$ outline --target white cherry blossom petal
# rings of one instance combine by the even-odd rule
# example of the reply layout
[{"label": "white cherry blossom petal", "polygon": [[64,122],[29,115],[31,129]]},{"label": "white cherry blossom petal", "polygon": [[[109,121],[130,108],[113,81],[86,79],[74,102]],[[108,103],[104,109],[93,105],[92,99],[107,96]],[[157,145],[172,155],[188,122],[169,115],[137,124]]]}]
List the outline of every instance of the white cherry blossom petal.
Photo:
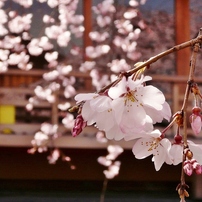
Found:
[{"label": "white cherry blossom petal", "polygon": [[86,101],[83,106],[82,109],[82,116],[85,122],[86,121],[87,121],[87,125],[91,125],[95,123],[94,117],[95,115],[95,111],[92,110],[90,106],[90,102],[88,101]]},{"label": "white cherry blossom petal", "polygon": [[98,94],[94,93],[84,93],[82,94],[83,93],[76,95],[75,98],[76,101],[79,102],[83,101],[90,100],[94,97],[98,96]]},{"label": "white cherry blossom petal", "polygon": [[111,105],[110,104],[112,100],[107,96],[98,96],[96,97],[90,101],[90,106],[91,104],[92,109],[98,112],[103,112],[101,111],[109,110],[111,109]]},{"label": "white cherry blossom petal", "polygon": [[165,98],[163,94],[160,90],[155,87],[151,86],[146,86],[139,89],[140,92],[141,90],[141,95],[144,95],[140,97],[139,97],[143,103],[143,105],[148,105],[156,109],[157,110],[162,110],[162,105],[165,101]]},{"label": "white cherry blossom petal", "polygon": [[196,144],[193,142],[189,140],[188,141],[188,145],[193,154],[193,158],[196,159],[197,162],[202,165],[202,154],[201,156],[202,152],[202,144]]},{"label": "white cherry blossom petal", "polygon": [[171,147],[170,151],[169,152],[171,156],[171,158],[173,165],[177,165],[182,162],[182,160],[183,148],[181,144],[173,144]]},{"label": "white cherry blossom petal", "polygon": [[118,126],[116,125],[114,125],[111,129],[106,131],[105,133],[107,138],[111,140],[112,139],[114,139],[118,141],[124,138],[125,134],[123,133],[122,132]]},{"label": "white cherry blossom petal", "polygon": [[124,76],[123,79],[115,86],[110,88],[108,92],[108,94],[112,99],[116,99],[122,95],[123,94],[127,92],[126,89],[126,79]]},{"label": "white cherry blossom petal", "polygon": [[100,112],[99,115],[95,116],[94,119],[96,123],[96,127],[100,130],[107,131],[111,129],[114,125],[115,121],[114,120],[114,115],[112,111],[103,111],[105,112]]}]

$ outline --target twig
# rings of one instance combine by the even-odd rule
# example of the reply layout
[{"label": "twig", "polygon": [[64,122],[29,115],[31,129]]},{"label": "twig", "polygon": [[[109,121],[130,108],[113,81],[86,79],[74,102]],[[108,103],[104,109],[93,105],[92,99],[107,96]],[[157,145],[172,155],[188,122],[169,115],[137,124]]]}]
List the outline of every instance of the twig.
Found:
[{"label": "twig", "polygon": [[[172,48],[160,53],[157,55],[153,57],[152,57],[146,61],[145,62],[141,62],[141,64],[130,70],[126,72],[125,71],[125,75],[130,76],[137,72],[139,70],[145,67],[146,67],[167,55],[169,55],[171,53],[176,52],[180,50],[184,49],[188,47],[194,46],[196,44],[200,44],[202,41],[202,35],[199,34],[196,38],[191,40],[175,46],[173,47]],[[98,93],[103,92],[108,89],[116,83],[120,81],[120,76],[117,80],[101,89]],[[123,73],[121,73],[121,76],[123,76]]]},{"label": "twig", "polygon": [[108,179],[105,177],[103,184],[102,190],[100,198],[100,202],[104,202],[105,198],[106,188],[107,190]]}]

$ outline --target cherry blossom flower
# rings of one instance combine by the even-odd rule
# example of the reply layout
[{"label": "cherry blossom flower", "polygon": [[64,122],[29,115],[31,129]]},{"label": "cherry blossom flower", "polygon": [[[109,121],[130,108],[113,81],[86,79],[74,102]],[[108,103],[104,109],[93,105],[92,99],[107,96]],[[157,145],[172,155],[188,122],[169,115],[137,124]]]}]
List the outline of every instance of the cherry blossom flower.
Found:
[{"label": "cherry blossom flower", "polygon": [[95,67],[95,63],[96,65],[95,61],[84,61],[86,62],[82,63],[80,67],[79,66],[79,70],[82,72],[85,72],[90,70],[94,68],[92,67]]},{"label": "cherry blossom flower", "polygon": [[156,171],[160,170],[160,169],[164,162],[165,162],[168,164],[172,164],[171,157],[169,153],[169,151],[171,147],[171,142],[166,138],[162,138],[161,135],[162,135],[160,131],[159,130],[155,130],[153,131],[145,134],[145,137],[138,139],[136,143],[134,144],[133,149],[132,148],[133,153],[137,159],[143,159],[151,155],[153,155],[152,162],[153,160]]},{"label": "cherry blossom flower", "polygon": [[31,41],[27,46],[29,53],[34,56],[40,56],[38,55],[42,54],[43,50],[43,48],[39,46],[39,40],[37,39],[32,39]]},{"label": "cherry blossom flower", "polygon": [[38,46],[42,48],[43,48],[44,51],[48,51],[52,49],[53,48],[53,44],[51,44],[48,37],[47,36],[43,36],[39,38],[38,41]]},{"label": "cherry blossom flower", "polygon": [[91,39],[92,40],[99,42],[103,42],[104,41],[109,37],[109,33],[107,32],[100,33],[97,31],[92,31],[94,32],[90,32],[89,35],[89,36]]},{"label": "cherry blossom flower", "polygon": [[50,101],[48,102],[53,103],[55,100],[55,96],[51,93],[53,93],[51,89],[47,88],[45,88],[45,89],[40,86],[37,86],[34,90],[35,93],[38,98],[40,99]]},{"label": "cherry blossom flower", "polygon": [[8,34],[8,30],[4,27],[6,26],[0,24],[0,29],[1,31],[0,36],[6,36],[4,35]]},{"label": "cherry blossom flower", "polygon": [[3,61],[4,62],[0,61],[0,73],[5,72],[8,70],[8,66],[7,62]]},{"label": "cherry blossom flower", "polygon": [[66,31],[64,32],[59,35],[58,34],[57,42],[59,46],[63,47],[67,46],[71,38],[71,33],[68,31]]},{"label": "cherry blossom flower", "polygon": [[[130,77],[126,79],[125,77],[115,86],[111,87],[108,92],[108,95],[106,94],[99,95],[94,93],[84,94],[78,94],[75,98],[78,103],[84,101],[81,113],[83,118],[87,123],[87,125],[91,125],[95,123],[97,128],[106,132],[106,138],[119,140],[123,138],[127,140],[135,139],[141,137],[140,133],[141,134],[153,130],[153,123],[160,121],[164,118],[169,119],[171,114],[170,109],[166,103],[165,98],[161,91],[156,88],[152,86],[145,86],[142,84],[152,78],[147,76],[133,81]],[[104,118],[108,116],[108,119]]]},{"label": "cherry blossom flower", "polygon": [[107,179],[112,179],[119,174],[120,167],[121,163],[120,161],[115,161],[113,164],[108,167],[108,169],[103,171],[104,174]]},{"label": "cherry blossom flower", "polygon": [[52,81],[56,79],[59,75],[59,72],[56,70],[54,70],[43,74],[43,79],[44,79],[48,81]]},{"label": "cherry blossom flower", "polygon": [[47,4],[52,8],[54,8],[59,5],[59,1],[57,0],[47,0]]},{"label": "cherry blossom flower", "polygon": [[124,13],[124,17],[127,19],[131,19],[136,17],[137,15],[137,11],[133,9],[131,9],[129,10]]},{"label": "cherry blossom flower", "polygon": [[60,155],[60,150],[56,149],[55,148],[47,158],[49,163],[51,164],[55,164],[58,159],[59,159]]},{"label": "cherry blossom flower", "polygon": [[133,32],[133,26],[130,21],[131,20],[117,20],[114,22],[116,27],[117,28],[119,33],[122,34],[127,34],[131,32],[132,30]]},{"label": "cherry blossom flower", "polygon": [[100,15],[98,15],[96,19],[97,21],[98,26],[103,27],[107,26],[106,25],[110,24],[112,20],[111,17],[107,16],[102,17],[104,16]]},{"label": "cherry blossom flower", "polygon": [[22,70],[29,71],[31,68],[32,70],[33,64],[32,63],[28,63],[22,62],[18,64],[18,68]]},{"label": "cherry blossom flower", "polygon": [[43,16],[43,22],[46,23],[54,23],[55,21],[55,19],[50,16],[46,14]]},{"label": "cherry blossom flower", "polygon": [[[87,123],[87,125],[91,125],[95,123],[96,123],[96,127],[100,130],[101,130],[105,131],[106,137],[109,139],[114,139],[118,140],[123,139],[124,135],[116,124],[115,121],[114,117],[114,113],[111,107],[111,98],[105,95],[99,95],[94,93],[91,93],[87,94],[79,94],[75,96],[75,98],[78,103],[84,101],[86,101],[85,102],[82,107],[82,111],[81,113],[83,118]],[[108,119],[105,118],[108,117]]]},{"label": "cherry blossom flower", "polygon": [[74,116],[71,114],[67,113],[65,117],[62,119],[62,123],[63,123],[65,128],[72,129],[73,128],[75,124],[74,120]]},{"label": "cherry blossom flower", "polygon": [[109,145],[107,148],[107,149],[109,153],[106,157],[108,159],[114,160],[123,152],[123,148],[121,146],[117,145]]},{"label": "cherry blossom flower", "polygon": [[100,156],[100,158],[99,156],[97,160],[99,164],[100,163],[102,165],[106,166],[106,167],[111,165],[112,163],[112,161],[103,156]]},{"label": "cherry blossom flower", "polygon": [[100,14],[104,15],[108,13],[114,13],[116,10],[113,4],[113,0],[104,0],[104,2],[103,0],[101,4],[100,2],[96,8],[95,6],[93,7],[92,8],[96,14]]},{"label": "cherry blossom flower", "polygon": [[66,103],[62,103],[58,104],[58,109],[63,110],[61,111],[65,111],[72,106],[71,105],[69,102],[64,102]]},{"label": "cherry blossom flower", "polygon": [[[183,147],[183,141],[180,142],[172,144],[171,148],[169,152],[171,157],[171,160],[173,165],[177,165],[182,162]],[[188,139],[187,143],[190,151],[192,152],[193,158],[194,159],[201,165],[202,165],[202,158],[201,154],[202,150],[202,145],[200,144],[196,144],[193,142],[189,140]]]},{"label": "cherry blossom flower", "polygon": [[[113,99],[112,104],[112,108],[115,113],[116,121],[119,125],[121,129],[124,133],[129,135],[134,134],[134,139],[136,138],[134,133],[138,133],[141,131],[147,131],[152,130],[153,127],[152,124],[158,121],[162,121],[163,118],[170,118],[171,114],[170,109],[167,105],[164,109],[165,102],[165,98],[162,92],[156,88],[152,86],[145,86],[142,84],[152,78],[148,76],[143,77],[143,76],[135,81],[133,81],[130,76],[129,78],[123,77],[121,81],[115,86],[109,89],[108,95]],[[133,115],[136,114],[136,116]]]},{"label": "cherry blossom flower", "polygon": [[24,31],[25,29],[25,31],[30,29],[31,25],[30,26],[31,22],[31,21],[33,14],[29,13],[30,14],[27,14],[23,16],[17,16],[8,22],[8,27],[10,31],[10,32],[18,34]]},{"label": "cherry blossom flower", "polygon": [[116,73],[118,73],[126,71],[130,69],[131,67],[126,61],[125,59],[119,59],[121,60],[117,59],[115,59],[110,62],[112,63],[108,63],[107,66],[109,66],[111,70],[112,71]]},{"label": "cherry blossom flower", "polygon": [[105,143],[109,141],[108,140],[105,136],[104,132],[102,131],[98,131],[96,134],[96,140],[101,143]]},{"label": "cherry blossom flower", "polygon": [[110,47],[107,45],[101,45],[94,47],[92,46],[88,46],[86,49],[86,55],[91,58],[96,58],[101,56],[102,55],[106,54],[110,51]]},{"label": "cherry blossom flower", "polygon": [[46,34],[48,38],[53,39],[57,39],[59,35],[63,33],[64,30],[63,29],[61,26],[53,25],[49,27],[46,27],[45,31],[45,35]]},{"label": "cherry blossom flower", "polygon": [[64,94],[65,98],[69,98],[73,97],[76,93],[76,91],[74,87],[70,85],[68,85],[65,87]]},{"label": "cherry blossom flower", "polygon": [[40,131],[36,133],[35,132],[34,138],[31,142],[33,146],[37,148],[38,152],[41,152],[39,153],[46,151],[47,151],[47,144],[49,140],[49,139],[48,135]]},{"label": "cherry blossom flower", "polygon": [[0,60],[2,61],[6,61],[8,58],[8,56],[10,52],[11,51],[7,50],[0,49]]},{"label": "cherry blossom flower", "polygon": [[133,40],[134,41],[138,39],[141,32],[141,29],[137,28],[132,32],[131,31],[128,35],[128,39],[131,40]]},{"label": "cherry blossom flower", "polygon": [[99,157],[97,160],[100,164],[105,166],[109,168],[108,169],[103,171],[104,174],[107,179],[111,179],[118,175],[120,168],[121,162],[119,161],[115,161],[118,156],[123,152],[123,148],[118,145],[108,145],[107,149],[108,151],[108,155]]},{"label": "cherry blossom flower", "polygon": [[3,9],[0,9],[0,24],[4,24],[8,21],[8,17],[6,13]]},{"label": "cherry blossom flower", "polygon": [[13,65],[18,65],[27,64],[29,60],[29,55],[28,55],[24,52],[22,52],[18,54],[17,53],[13,53],[9,55],[8,64]]},{"label": "cherry blossom flower", "polygon": [[183,145],[181,144],[174,144],[176,143],[172,144],[172,145],[169,152],[171,157],[171,160],[173,165],[177,165],[182,162],[183,149]]},{"label": "cherry blossom flower", "polygon": [[92,76],[92,81],[93,87],[94,85],[97,90],[98,90],[102,88],[104,86],[109,84],[109,76],[107,75],[102,75],[102,78],[100,75],[98,70],[96,69],[92,69],[90,73],[91,78]]},{"label": "cherry blossom flower", "polygon": [[82,24],[84,20],[84,16],[82,15],[73,15],[71,19],[71,23],[74,24],[78,24],[76,25],[81,24]]},{"label": "cherry blossom flower", "polygon": [[202,150],[202,144],[196,144],[193,142],[189,140],[188,141],[188,145],[190,150],[193,154],[193,158],[201,165],[202,165],[202,158],[201,154]]},{"label": "cherry blossom flower", "polygon": [[12,0],[15,2],[19,4],[25,8],[30,8],[28,7],[32,6],[33,2],[33,0],[22,0],[24,1],[20,0]]},{"label": "cherry blossom flower", "polygon": [[130,0],[129,3],[129,5],[133,7],[137,7],[139,4],[140,3],[136,0]]},{"label": "cherry blossom flower", "polygon": [[45,54],[44,59],[45,57],[46,61],[50,62],[49,63],[58,59],[58,52],[56,51],[52,51],[54,52],[49,52]]},{"label": "cherry blossom flower", "polygon": [[47,123],[43,123],[41,126],[41,131],[46,134],[48,135],[52,135],[56,133],[58,129],[58,125],[54,124],[54,125]]}]

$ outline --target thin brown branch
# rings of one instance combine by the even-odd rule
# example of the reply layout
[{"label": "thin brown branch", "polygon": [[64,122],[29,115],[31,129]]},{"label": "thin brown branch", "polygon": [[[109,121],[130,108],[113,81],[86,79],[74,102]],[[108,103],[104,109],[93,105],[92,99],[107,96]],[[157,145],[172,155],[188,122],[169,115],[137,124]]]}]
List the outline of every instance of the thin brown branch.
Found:
[{"label": "thin brown branch", "polygon": [[103,184],[102,190],[100,198],[100,202],[104,202],[105,200],[105,196],[108,182],[108,179],[105,177]]},{"label": "thin brown branch", "polygon": [[155,62],[161,58],[165,56],[170,54],[171,53],[176,52],[180,50],[184,49],[188,47],[190,47],[196,44],[197,43],[201,43],[202,41],[202,35],[200,35],[194,39],[191,40],[175,46],[172,48],[160,53],[161,54],[155,55],[157,56],[152,57],[145,62],[144,62],[135,68],[128,71],[127,73],[131,75],[133,74],[142,68],[147,66]]}]

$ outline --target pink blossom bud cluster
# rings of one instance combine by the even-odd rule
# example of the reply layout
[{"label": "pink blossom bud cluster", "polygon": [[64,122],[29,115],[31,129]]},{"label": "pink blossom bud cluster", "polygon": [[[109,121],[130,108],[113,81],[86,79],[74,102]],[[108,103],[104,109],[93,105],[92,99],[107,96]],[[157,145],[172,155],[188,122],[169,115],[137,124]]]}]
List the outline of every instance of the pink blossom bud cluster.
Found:
[{"label": "pink blossom bud cluster", "polygon": [[183,168],[185,173],[189,176],[191,176],[193,173],[194,172],[197,174],[201,174],[202,172],[202,166],[198,163],[196,159],[193,158],[193,154],[189,149],[185,149],[184,154],[185,152],[185,158],[186,158],[184,162],[183,163]]}]

